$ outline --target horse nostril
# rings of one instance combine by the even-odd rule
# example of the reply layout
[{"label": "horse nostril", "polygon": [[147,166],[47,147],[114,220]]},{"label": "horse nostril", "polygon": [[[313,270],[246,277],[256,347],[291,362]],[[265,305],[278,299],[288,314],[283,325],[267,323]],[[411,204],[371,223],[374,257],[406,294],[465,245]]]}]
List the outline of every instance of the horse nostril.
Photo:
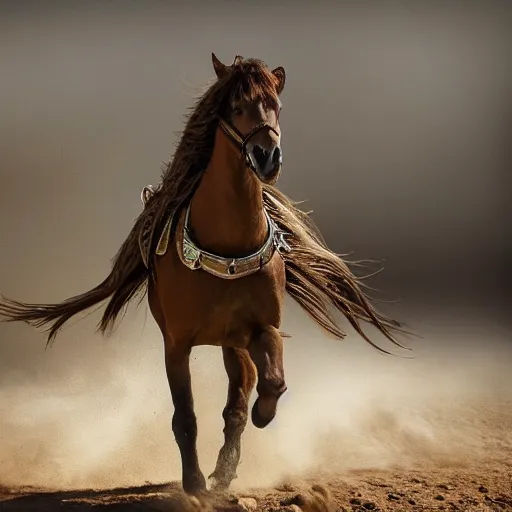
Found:
[{"label": "horse nostril", "polygon": [[263,170],[266,166],[270,156],[270,152],[258,145],[254,145],[252,152],[255,158],[258,165]]},{"label": "horse nostril", "polygon": [[274,147],[274,151],[272,157],[272,163],[277,166],[278,164],[279,166],[282,162],[282,154],[281,150],[279,146]]}]

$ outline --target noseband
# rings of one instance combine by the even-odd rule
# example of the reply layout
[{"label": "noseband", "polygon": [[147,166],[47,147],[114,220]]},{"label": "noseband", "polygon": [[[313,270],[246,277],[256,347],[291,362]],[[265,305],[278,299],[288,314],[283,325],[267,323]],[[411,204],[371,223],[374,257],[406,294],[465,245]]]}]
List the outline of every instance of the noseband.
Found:
[{"label": "noseband", "polygon": [[247,145],[251,138],[263,129],[267,129],[280,137],[280,133],[273,127],[270,124],[263,122],[254,127],[245,137],[234,125],[222,118],[219,121],[220,126],[233,143],[239,148],[243,156],[248,167],[249,167],[256,173],[256,166],[251,155],[247,151]]}]

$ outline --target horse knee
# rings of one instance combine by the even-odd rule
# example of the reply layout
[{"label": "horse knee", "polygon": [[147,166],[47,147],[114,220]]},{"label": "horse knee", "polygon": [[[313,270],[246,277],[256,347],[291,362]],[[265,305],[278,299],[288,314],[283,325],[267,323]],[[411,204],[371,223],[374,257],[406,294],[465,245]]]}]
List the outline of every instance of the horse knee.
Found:
[{"label": "horse knee", "polygon": [[263,376],[258,383],[257,388],[258,396],[272,397],[276,399],[280,398],[287,390],[287,386],[285,382],[284,375],[279,375]]},{"label": "horse knee", "polygon": [[250,355],[257,369],[258,378],[257,391],[260,396],[267,396],[275,398],[279,398],[286,390],[283,361],[283,342],[278,330],[272,327],[267,327],[255,333],[249,349]]}]

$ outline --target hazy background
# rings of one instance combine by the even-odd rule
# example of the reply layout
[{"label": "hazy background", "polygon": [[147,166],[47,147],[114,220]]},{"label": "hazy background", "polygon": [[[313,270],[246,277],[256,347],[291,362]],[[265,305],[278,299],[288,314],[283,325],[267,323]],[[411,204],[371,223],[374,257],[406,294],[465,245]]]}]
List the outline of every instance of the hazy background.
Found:
[{"label": "hazy background", "polygon": [[[339,2],[232,1],[214,2],[88,2],[0,2],[0,293],[29,302],[58,301],[95,286],[108,272],[110,262],[141,209],[139,194],[145,184],[158,182],[161,162],[170,158],[183,117],[198,89],[212,78],[210,51],[229,64],[236,54],[264,59],[271,67],[284,66],[287,73],[282,119],[284,166],[280,187],[296,200],[305,199],[332,248],[362,258],[387,258],[386,270],[372,283],[403,302],[387,309],[419,331],[425,338],[414,344],[416,360],[381,357],[352,334],[344,344],[326,340],[293,303],[287,305],[284,329],[295,336],[287,341],[286,366],[289,389],[275,422],[265,432],[247,427],[239,485],[268,483],[281,476],[306,469],[319,462],[316,439],[327,430],[337,433],[329,448],[339,454],[340,467],[406,462],[418,455],[477,454],[487,434],[470,418],[476,403],[510,400],[512,367],[511,262],[512,5],[509,1]],[[130,311],[114,338],[104,341],[93,332],[98,313],[65,329],[53,349],[44,352],[44,336],[25,325],[0,325],[0,483],[67,486],[110,485],[180,478],[180,465],[170,426],[172,408],[165,378],[160,335],[145,305]],[[195,352],[194,373],[201,459],[205,473],[211,471],[222,437],[222,410],[227,386],[219,349],[202,348]]]}]

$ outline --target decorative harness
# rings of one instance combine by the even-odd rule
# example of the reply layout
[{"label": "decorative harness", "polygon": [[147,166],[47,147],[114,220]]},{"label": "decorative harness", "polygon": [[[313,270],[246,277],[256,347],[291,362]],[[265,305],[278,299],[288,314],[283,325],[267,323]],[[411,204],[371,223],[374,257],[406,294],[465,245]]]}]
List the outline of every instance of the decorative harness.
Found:
[{"label": "decorative harness", "polygon": [[[197,270],[201,269],[217,277],[232,280],[248,276],[261,270],[271,259],[276,251],[280,254],[290,252],[291,248],[285,240],[286,233],[274,222],[266,209],[264,211],[268,228],[267,238],[259,250],[248,256],[236,258],[219,256],[202,249],[194,242],[190,232],[190,211],[191,203],[181,214],[176,231],[176,246],[178,255],[182,263],[191,270]],[[245,159],[246,165],[256,172],[256,166],[251,155],[247,151],[247,143],[256,133],[263,129],[268,129],[279,136],[279,132],[267,123],[260,123],[244,137],[235,127],[224,119],[220,119],[219,125],[232,141],[240,150]],[[166,253],[171,235],[174,214],[166,222],[155,251],[159,257]],[[144,206],[155,193],[155,189],[151,185],[143,188],[141,195],[141,200]]]}]

